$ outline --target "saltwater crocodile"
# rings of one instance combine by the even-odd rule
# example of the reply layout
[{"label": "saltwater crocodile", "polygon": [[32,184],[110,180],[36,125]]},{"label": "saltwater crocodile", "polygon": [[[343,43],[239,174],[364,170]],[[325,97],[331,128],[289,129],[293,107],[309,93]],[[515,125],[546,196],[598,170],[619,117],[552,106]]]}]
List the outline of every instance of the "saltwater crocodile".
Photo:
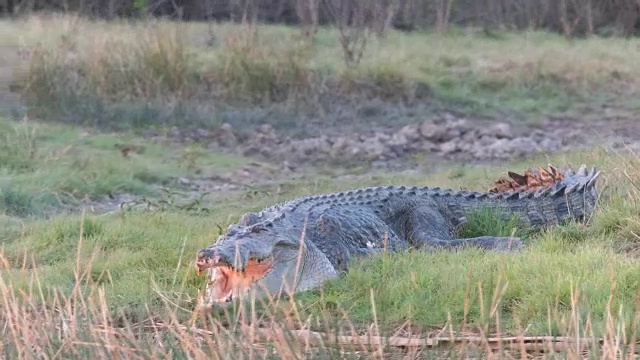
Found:
[{"label": "saltwater crocodile", "polygon": [[248,212],[241,217],[239,224],[230,225],[216,243],[198,252],[196,262],[198,272],[208,269],[208,285],[198,309],[206,310],[229,303],[254,289],[257,297],[274,296],[313,289],[344,272],[354,259],[383,251],[396,251],[409,248],[432,249],[457,249],[468,246],[501,251],[516,251],[524,247],[520,238],[484,236],[473,238],[456,238],[456,231],[469,212],[486,207],[491,208],[508,217],[517,215],[524,224],[535,227],[557,224],[568,219],[582,219],[592,213],[598,196],[595,184],[600,173],[594,168],[589,171],[583,164],[577,172],[570,170],[561,172],[552,167],[528,172],[524,177],[510,172],[511,180],[498,180],[496,188],[487,192],[476,192],[424,187],[388,186],[370,187],[350,191],[304,197],[267,208],[260,212]]}]

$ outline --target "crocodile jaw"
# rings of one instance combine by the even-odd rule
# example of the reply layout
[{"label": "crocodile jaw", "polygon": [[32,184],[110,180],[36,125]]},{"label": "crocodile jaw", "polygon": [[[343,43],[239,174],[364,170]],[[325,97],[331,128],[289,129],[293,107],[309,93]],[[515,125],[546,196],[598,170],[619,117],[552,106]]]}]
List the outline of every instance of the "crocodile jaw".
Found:
[{"label": "crocodile jaw", "polygon": [[208,281],[204,296],[199,301],[198,307],[200,311],[207,311],[216,306],[223,307],[234,300],[243,296],[273,269],[274,261],[272,257],[260,260],[250,259],[243,270],[238,270],[223,262],[214,262],[210,260],[197,263],[199,275],[204,269],[208,269]]}]

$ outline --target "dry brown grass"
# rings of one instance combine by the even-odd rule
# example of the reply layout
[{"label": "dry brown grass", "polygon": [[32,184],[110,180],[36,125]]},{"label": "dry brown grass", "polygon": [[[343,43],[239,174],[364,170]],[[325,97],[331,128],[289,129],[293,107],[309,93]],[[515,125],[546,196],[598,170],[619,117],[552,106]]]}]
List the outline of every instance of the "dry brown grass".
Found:
[{"label": "dry brown grass", "polygon": [[71,16],[48,16],[38,15],[14,22],[0,22],[0,30],[16,35],[4,42],[6,47],[20,47],[26,61],[16,69],[17,82],[23,82],[32,104],[46,110],[62,107],[62,111],[79,113],[91,107],[103,107],[93,113],[109,111],[109,106],[123,106],[128,103],[188,104],[192,108],[218,109],[227,105],[304,104],[323,109],[331,106],[333,100],[372,98],[407,101],[417,98],[433,98],[474,103],[481,108],[496,106],[527,113],[568,108],[573,101],[610,101],[615,96],[619,101],[634,102],[627,97],[638,89],[640,73],[634,64],[640,59],[637,39],[610,39],[592,38],[568,42],[559,36],[543,33],[501,34],[499,39],[484,38],[480,35],[459,33],[450,35],[390,33],[387,38],[371,40],[358,66],[346,66],[342,60],[338,32],[333,29],[320,29],[314,37],[301,37],[295,29],[279,26],[214,24],[210,33],[203,24],[156,21],[135,23],[113,22],[94,22]]},{"label": "dry brown grass", "polygon": [[[109,358],[154,359],[159,358],[222,359],[258,359],[263,358],[297,359],[312,356],[319,358],[333,358],[337,356],[356,356],[360,358],[415,358],[440,357],[463,358],[485,356],[501,358],[533,357],[542,358],[559,356],[570,358],[632,359],[640,344],[636,337],[640,319],[640,290],[635,308],[634,324],[628,324],[617,315],[618,309],[609,304],[605,320],[606,328],[602,337],[596,337],[588,317],[584,318],[578,303],[579,293],[571,293],[571,332],[563,336],[531,336],[526,334],[527,330],[513,336],[479,331],[462,331],[454,324],[448,324],[439,330],[428,333],[416,333],[411,326],[401,326],[390,336],[382,336],[375,321],[367,330],[357,329],[349,322],[347,313],[339,329],[329,323],[319,324],[323,331],[311,331],[309,319],[300,318],[295,302],[290,302],[286,312],[272,315],[257,315],[252,310],[241,311],[228,318],[193,319],[186,322],[180,320],[175,306],[169,302],[165,303],[165,317],[150,316],[133,324],[111,311],[101,287],[86,285],[90,269],[77,266],[76,271],[76,284],[69,296],[57,291],[47,295],[52,299],[43,304],[37,300],[44,298],[43,289],[36,272],[31,280],[33,285],[28,292],[18,292],[0,276],[0,293],[2,300],[0,319],[2,338],[0,345],[5,358],[20,359]],[[501,289],[497,288],[492,299],[490,319],[500,329],[500,314],[494,311],[501,300]],[[616,290],[612,283],[611,300]],[[10,266],[5,258],[4,265]]]}]

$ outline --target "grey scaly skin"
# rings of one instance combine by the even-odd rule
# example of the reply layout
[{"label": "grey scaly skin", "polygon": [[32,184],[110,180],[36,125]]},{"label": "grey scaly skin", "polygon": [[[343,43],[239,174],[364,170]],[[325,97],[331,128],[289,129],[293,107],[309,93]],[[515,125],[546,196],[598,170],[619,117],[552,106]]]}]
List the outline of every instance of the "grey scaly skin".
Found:
[{"label": "grey scaly skin", "polygon": [[[460,191],[438,188],[394,186],[369,187],[350,191],[304,197],[268,208],[258,213],[250,212],[243,215],[239,223],[230,226],[214,245],[200,250],[196,256],[199,269],[208,269],[209,284],[200,305],[200,311],[231,303],[253,289],[258,298],[313,289],[344,272],[354,259],[387,250],[393,252],[408,248],[454,250],[469,246],[493,251],[516,251],[522,249],[524,243],[518,238],[485,236],[473,238],[456,238],[456,231],[469,212],[485,207],[497,210],[506,217],[517,215],[522,223],[534,227],[558,224],[568,219],[583,219],[593,212],[598,196],[595,184],[599,174],[595,168],[590,171],[583,165],[577,172],[565,171],[563,180],[548,188],[536,190],[496,193]],[[250,261],[267,263],[272,266],[265,276],[245,287],[221,291],[214,289],[227,281],[222,269],[244,275]]]}]

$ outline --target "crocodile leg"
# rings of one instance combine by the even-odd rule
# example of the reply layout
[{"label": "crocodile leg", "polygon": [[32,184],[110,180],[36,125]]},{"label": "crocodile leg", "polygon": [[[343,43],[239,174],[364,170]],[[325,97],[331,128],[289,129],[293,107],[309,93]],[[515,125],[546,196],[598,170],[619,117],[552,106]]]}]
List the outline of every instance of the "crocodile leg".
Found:
[{"label": "crocodile leg", "polygon": [[451,237],[454,230],[454,224],[451,224],[440,211],[430,206],[416,208],[411,214],[407,223],[408,228],[404,230],[408,239],[413,247],[429,250],[458,250],[463,248],[472,247],[486,250],[505,251],[517,251],[523,249],[523,244],[521,239],[513,237],[506,237],[484,236],[469,238],[461,238],[455,239]]}]

